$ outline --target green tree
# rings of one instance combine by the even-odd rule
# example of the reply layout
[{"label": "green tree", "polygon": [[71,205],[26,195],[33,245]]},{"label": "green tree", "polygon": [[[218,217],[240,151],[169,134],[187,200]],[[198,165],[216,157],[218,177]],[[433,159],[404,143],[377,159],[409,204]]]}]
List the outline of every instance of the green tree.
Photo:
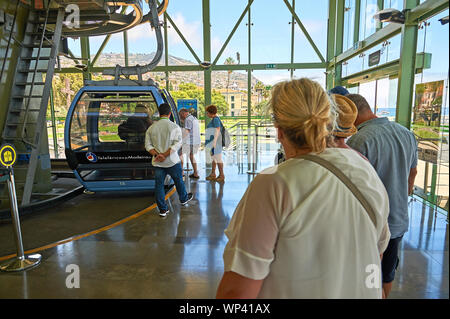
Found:
[{"label": "green tree", "polygon": [[[58,117],[65,117],[67,114],[68,108],[73,99],[75,95],[84,85],[83,80],[82,74],[78,73],[62,73],[54,76],[52,83],[53,87],[53,98],[55,110],[55,115]],[[67,94],[66,88],[73,92],[73,94]],[[49,110],[47,115],[50,116]]]},{"label": "green tree", "polygon": [[[191,83],[184,83],[179,85],[178,90],[174,91],[169,91],[176,104],[179,99],[196,99],[198,102],[198,116],[202,118],[205,116],[204,92],[204,89],[195,85]],[[228,111],[228,106],[226,102],[225,97],[219,92],[213,89],[211,99],[213,104],[217,106],[219,115],[226,115]]]},{"label": "green tree", "polygon": [[[224,62],[225,65],[232,65],[236,64],[235,60],[231,57],[228,57]],[[228,92],[230,81],[231,73],[233,72],[232,70],[228,70],[227,73],[227,90]]]}]

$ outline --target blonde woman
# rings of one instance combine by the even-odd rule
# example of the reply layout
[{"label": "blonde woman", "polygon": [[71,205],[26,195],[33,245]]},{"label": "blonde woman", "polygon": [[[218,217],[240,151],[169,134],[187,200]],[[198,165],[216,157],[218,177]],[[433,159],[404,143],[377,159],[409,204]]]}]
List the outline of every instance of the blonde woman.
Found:
[{"label": "blonde woman", "polygon": [[[386,247],[390,236],[387,220],[389,206],[386,190],[371,165],[352,150],[340,148],[327,148],[327,140],[334,128],[335,114],[330,105],[329,97],[317,82],[304,78],[279,83],[273,87],[270,104],[279,140],[283,145],[287,160],[281,164],[261,172],[249,186],[234,213],[225,233],[229,240],[224,251],[224,274],[217,291],[217,298],[381,298],[380,256]],[[328,169],[310,160],[301,157],[306,154],[313,155],[332,163],[352,181],[374,209],[374,221],[349,188]]]}]

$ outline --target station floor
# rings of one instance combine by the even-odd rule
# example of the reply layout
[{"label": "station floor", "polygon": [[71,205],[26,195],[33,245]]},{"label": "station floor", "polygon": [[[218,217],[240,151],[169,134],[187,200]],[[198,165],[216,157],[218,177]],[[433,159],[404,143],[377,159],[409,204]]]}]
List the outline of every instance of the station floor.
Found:
[{"label": "station floor", "polygon": [[[253,177],[247,173],[247,167],[239,173],[237,166],[230,163],[225,166],[226,180],[224,184],[206,181],[204,164],[200,164],[200,180],[191,180],[189,186],[196,198],[186,207],[180,207],[176,192],[171,198],[172,212],[164,219],[158,216],[151,193],[128,196],[84,195],[38,215],[43,220],[39,225],[28,216],[22,222],[24,232],[39,228],[41,233],[53,232],[46,220],[67,218],[68,226],[82,219],[86,222],[94,221],[98,210],[113,211],[123,207],[128,207],[129,220],[105,228],[99,223],[95,225],[100,231],[84,236],[72,236],[69,241],[41,251],[42,261],[40,265],[27,271],[14,273],[0,273],[0,298],[22,299],[27,298],[130,298],[134,299],[149,298],[185,299],[192,298],[214,298],[223,270],[222,254],[227,241],[224,232],[239,201]],[[446,216],[425,205],[421,201],[410,198],[410,227],[402,242],[400,254],[400,263],[390,298],[396,299],[413,298],[424,299],[449,298],[448,227]],[[79,288],[67,288],[66,283],[73,270],[69,265],[78,265],[80,277]],[[13,239],[6,230],[12,225],[0,225],[0,241]],[[92,203],[92,209],[81,215],[86,206],[81,206],[83,202]],[[114,218],[119,221],[126,217],[119,214]]]}]

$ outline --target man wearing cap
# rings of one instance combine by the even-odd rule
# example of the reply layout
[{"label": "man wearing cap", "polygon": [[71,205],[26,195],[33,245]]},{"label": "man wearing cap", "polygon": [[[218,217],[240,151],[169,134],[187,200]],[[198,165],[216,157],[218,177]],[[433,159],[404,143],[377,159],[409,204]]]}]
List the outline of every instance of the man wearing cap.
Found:
[{"label": "man wearing cap", "polygon": [[345,88],[341,86],[337,86],[335,87],[328,92],[331,94],[338,94],[344,96],[349,94],[349,91]]},{"label": "man wearing cap", "polygon": [[408,208],[408,195],[412,194],[415,177],[417,173],[417,142],[413,134],[406,128],[395,122],[391,122],[385,117],[377,117],[372,111],[364,97],[358,94],[350,94],[345,96],[354,102],[358,110],[358,115],[355,122],[358,132],[351,137],[347,142],[349,146],[366,156],[378,174],[386,189],[389,197],[389,214],[388,221],[391,234],[391,238],[387,248],[383,254],[382,265],[383,289],[386,297],[388,297],[399,261],[398,256],[398,249],[403,236],[407,232],[409,223]]}]

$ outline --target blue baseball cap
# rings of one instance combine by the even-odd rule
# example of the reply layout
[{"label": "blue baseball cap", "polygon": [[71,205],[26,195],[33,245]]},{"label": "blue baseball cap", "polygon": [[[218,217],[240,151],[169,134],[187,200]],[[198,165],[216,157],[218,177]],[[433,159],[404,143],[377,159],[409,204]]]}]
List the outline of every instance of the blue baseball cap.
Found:
[{"label": "blue baseball cap", "polygon": [[341,86],[337,86],[335,87],[328,92],[332,94],[337,94],[345,96],[346,95],[350,94],[348,90],[345,88]]}]

